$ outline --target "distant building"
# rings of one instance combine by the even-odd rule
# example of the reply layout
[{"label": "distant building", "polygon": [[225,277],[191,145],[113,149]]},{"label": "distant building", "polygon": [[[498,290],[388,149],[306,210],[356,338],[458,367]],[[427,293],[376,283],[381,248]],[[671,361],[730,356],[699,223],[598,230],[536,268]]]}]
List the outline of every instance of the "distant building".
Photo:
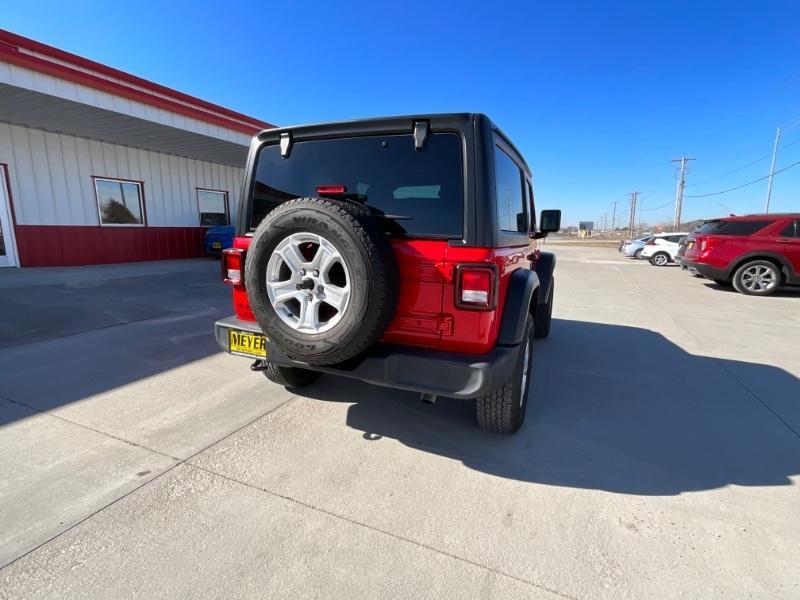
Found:
[{"label": "distant building", "polygon": [[60,266],[193,257],[201,255],[204,228],[234,221],[248,145],[254,133],[273,125],[0,29],[0,266]]}]

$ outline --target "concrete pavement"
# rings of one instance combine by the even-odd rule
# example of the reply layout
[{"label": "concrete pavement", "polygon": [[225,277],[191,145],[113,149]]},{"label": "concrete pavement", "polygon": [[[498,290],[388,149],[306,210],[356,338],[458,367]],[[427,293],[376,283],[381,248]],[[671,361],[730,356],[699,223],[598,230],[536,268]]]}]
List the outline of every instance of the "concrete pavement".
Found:
[{"label": "concrete pavement", "polygon": [[773,298],[747,298],[671,269],[628,260],[612,250],[553,246],[558,255],[555,319],[550,337],[536,345],[533,401],[526,426],[511,439],[477,431],[470,403],[442,399],[434,406],[423,405],[411,394],[328,377],[294,395],[249,372],[245,360],[217,354],[209,331],[213,319],[230,311],[227,290],[217,284],[214,262],[171,288],[162,301],[142,287],[112,292],[99,285],[97,302],[116,297],[154,308],[150,317],[0,350],[0,472],[0,598],[173,597],[690,598],[796,598],[800,593],[800,493],[800,295],[789,292]]}]

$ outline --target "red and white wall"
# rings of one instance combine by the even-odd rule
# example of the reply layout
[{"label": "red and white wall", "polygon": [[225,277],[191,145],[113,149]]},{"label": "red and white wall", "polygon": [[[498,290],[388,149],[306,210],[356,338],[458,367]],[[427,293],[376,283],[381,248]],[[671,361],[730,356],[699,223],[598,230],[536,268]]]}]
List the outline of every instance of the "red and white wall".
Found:
[{"label": "red and white wall", "polygon": [[[224,199],[225,221],[235,223],[247,146],[253,134],[270,125],[44,45],[0,30],[0,177],[6,181],[0,200],[11,222],[3,227],[7,263],[25,266],[60,266],[194,257],[202,254],[203,224],[199,191],[210,190],[212,198]],[[108,223],[97,180],[128,182],[126,204],[138,195],[131,208],[138,222]]]},{"label": "red and white wall", "polygon": [[[19,262],[23,266],[57,266],[196,257],[200,255],[204,230],[200,222],[198,188],[225,192],[228,200],[230,223],[235,222],[243,170],[236,167],[23,127],[0,123],[0,163],[7,166]],[[116,227],[100,224],[94,177],[140,182],[145,213],[143,226]]]}]

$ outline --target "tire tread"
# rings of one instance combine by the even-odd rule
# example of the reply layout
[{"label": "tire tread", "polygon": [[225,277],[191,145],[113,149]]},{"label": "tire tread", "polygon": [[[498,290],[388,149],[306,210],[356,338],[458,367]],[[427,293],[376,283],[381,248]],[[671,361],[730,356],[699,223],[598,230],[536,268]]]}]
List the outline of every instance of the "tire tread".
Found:
[{"label": "tire tread", "polygon": [[[520,389],[520,371],[524,362],[524,357],[521,353],[511,377],[498,388],[479,397],[475,400],[476,415],[479,427],[487,431],[508,435],[515,433],[523,425],[528,402],[530,398],[530,393],[521,407],[517,393],[524,394],[525,390]],[[526,338],[532,345],[534,334],[533,319],[529,317],[526,326]],[[531,386],[531,380],[529,376],[527,385]],[[532,363],[529,368],[532,374]]]}]

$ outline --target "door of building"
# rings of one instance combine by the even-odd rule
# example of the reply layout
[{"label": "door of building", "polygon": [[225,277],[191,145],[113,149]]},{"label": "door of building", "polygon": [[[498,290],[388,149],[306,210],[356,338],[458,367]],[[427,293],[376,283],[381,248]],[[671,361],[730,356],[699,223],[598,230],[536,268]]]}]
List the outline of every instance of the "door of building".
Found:
[{"label": "door of building", "polygon": [[10,195],[7,187],[6,166],[0,164],[0,267],[11,267],[18,266],[18,261],[15,243],[13,226],[11,216]]}]

